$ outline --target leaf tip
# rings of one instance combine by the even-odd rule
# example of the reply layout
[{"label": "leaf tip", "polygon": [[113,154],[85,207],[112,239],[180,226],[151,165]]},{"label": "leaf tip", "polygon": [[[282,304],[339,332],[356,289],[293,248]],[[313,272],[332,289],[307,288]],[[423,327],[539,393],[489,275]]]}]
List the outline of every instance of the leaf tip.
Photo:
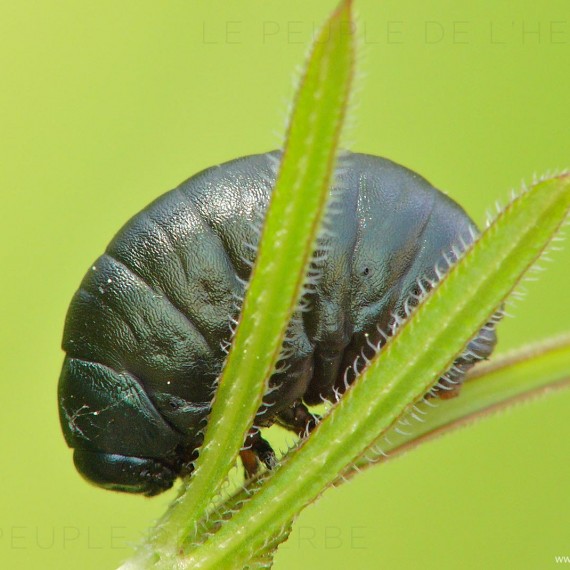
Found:
[{"label": "leaf tip", "polygon": [[336,21],[343,22],[347,22],[352,23],[353,17],[352,11],[353,5],[353,0],[341,0],[337,7],[331,15],[329,20],[332,22]]}]

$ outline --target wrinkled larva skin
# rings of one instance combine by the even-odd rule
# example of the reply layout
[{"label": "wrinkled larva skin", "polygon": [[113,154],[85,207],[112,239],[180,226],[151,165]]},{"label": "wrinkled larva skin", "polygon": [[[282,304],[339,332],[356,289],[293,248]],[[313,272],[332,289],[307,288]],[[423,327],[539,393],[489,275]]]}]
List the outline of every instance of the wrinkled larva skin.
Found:
[{"label": "wrinkled larva skin", "polygon": [[[242,298],[255,253],[251,245],[257,243],[259,220],[267,206],[280,153],[274,152],[241,158],[200,172],[158,199],[128,221],[88,271],[72,301],[67,316],[63,340],[66,355],[59,383],[60,418],[67,443],[73,449],[76,466],[86,479],[105,488],[154,495],[170,487],[178,475],[188,474],[201,440],[215,384],[225,357],[223,346],[230,338],[229,318],[237,316],[236,299]],[[311,405],[333,399],[354,379],[353,364],[362,351],[371,354],[368,342],[383,342],[376,327],[389,332],[393,314],[404,315],[404,304],[411,294],[419,294],[418,279],[436,281],[435,265],[458,244],[471,241],[472,222],[463,209],[417,174],[384,158],[346,152],[340,160],[334,193],[336,206],[329,218],[330,236],[320,242],[326,254],[319,268],[320,276],[308,299],[308,311],[300,312],[289,330],[291,353],[286,370],[272,377],[272,390],[256,420],[257,425],[281,424],[300,433],[314,421],[301,402]],[[494,331],[485,327],[456,365],[461,372],[491,353],[496,341]],[[261,458],[268,447],[261,438],[252,438],[253,448]]]}]

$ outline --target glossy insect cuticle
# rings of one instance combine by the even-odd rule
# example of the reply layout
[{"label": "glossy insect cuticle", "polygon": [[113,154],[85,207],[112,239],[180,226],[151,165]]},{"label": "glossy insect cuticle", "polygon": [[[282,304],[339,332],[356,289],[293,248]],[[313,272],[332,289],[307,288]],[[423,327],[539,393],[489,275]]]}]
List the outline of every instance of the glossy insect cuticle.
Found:
[{"label": "glossy insect cuticle", "polygon": [[[210,403],[237,324],[281,153],[273,152],[243,158],[200,172],[135,215],[111,242],[104,255],[92,264],[69,308],[64,335],[65,359],[59,385],[60,417],[66,440],[75,450],[77,468],[94,483],[110,489],[154,495],[171,486],[177,476],[189,474],[202,441]],[[474,225],[462,209],[420,176],[388,160],[373,156],[344,152],[340,158],[332,193],[332,205],[326,216],[298,306],[289,325],[277,367],[244,448],[243,462],[250,475],[260,461],[271,468],[276,458],[258,430],[276,422],[300,436],[306,436],[320,420],[305,406],[338,401],[361,371],[477,237]],[[439,383],[432,395],[455,394],[468,367],[493,351],[498,313],[482,330]]]}]

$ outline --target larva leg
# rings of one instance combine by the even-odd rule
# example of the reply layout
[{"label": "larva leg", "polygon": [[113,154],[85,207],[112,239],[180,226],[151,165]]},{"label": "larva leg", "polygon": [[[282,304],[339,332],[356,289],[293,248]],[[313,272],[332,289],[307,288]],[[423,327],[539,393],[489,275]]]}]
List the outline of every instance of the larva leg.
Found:
[{"label": "larva leg", "polygon": [[276,456],[271,446],[266,440],[261,437],[259,430],[256,430],[249,433],[243,448],[240,452],[240,456],[247,478],[253,477],[258,471],[260,463],[264,464],[268,469],[272,469],[276,463]]},{"label": "larva leg", "polygon": [[314,359],[314,371],[309,385],[303,397],[304,401],[311,405],[316,405],[321,404],[323,400],[334,401],[334,388],[336,379],[339,373],[340,367],[343,357],[344,346],[342,350],[328,351],[315,350]]},{"label": "larva leg", "polygon": [[310,413],[306,406],[300,402],[295,402],[291,407],[280,412],[277,418],[277,422],[283,427],[294,432],[301,437],[312,431],[320,419],[317,415]]}]

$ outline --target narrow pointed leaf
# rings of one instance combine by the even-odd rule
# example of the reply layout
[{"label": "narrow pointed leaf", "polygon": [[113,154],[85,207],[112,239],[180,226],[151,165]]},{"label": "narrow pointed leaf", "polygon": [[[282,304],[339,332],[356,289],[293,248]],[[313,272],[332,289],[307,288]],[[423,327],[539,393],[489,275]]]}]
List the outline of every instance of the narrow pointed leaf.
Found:
[{"label": "narrow pointed leaf", "polygon": [[155,549],[162,549],[165,555],[175,547],[198,540],[195,534],[212,498],[232,467],[261,402],[268,380],[275,368],[287,326],[302,294],[305,276],[309,267],[328,199],[339,139],[348,101],[355,57],[351,24],[351,1],[345,0],[332,15],[315,42],[295,101],[279,172],[264,225],[251,280],[247,291],[235,337],[218,386],[203,443],[189,487],[164,517],[153,540]]}]

